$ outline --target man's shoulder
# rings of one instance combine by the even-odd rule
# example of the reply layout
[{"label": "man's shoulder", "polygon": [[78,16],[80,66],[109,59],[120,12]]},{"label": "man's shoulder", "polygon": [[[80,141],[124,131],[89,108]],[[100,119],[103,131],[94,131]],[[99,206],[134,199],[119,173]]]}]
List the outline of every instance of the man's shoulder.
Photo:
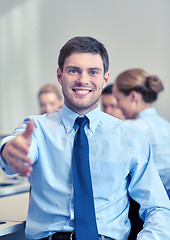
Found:
[{"label": "man's shoulder", "polygon": [[24,119],[24,123],[26,123],[30,120],[31,120],[36,124],[34,125],[39,124],[37,125],[53,121],[55,121],[55,122],[59,120],[60,118],[61,120],[60,116],[59,111],[56,111],[52,113],[48,113],[41,115],[32,115]]},{"label": "man's shoulder", "polygon": [[121,131],[122,133],[122,134],[127,132],[128,133],[134,134],[138,134],[138,130],[131,125],[129,124],[127,124],[127,122],[114,117],[108,114],[104,113],[102,113],[101,121],[104,128],[108,130],[109,129],[111,130],[109,131],[116,130]]},{"label": "man's shoulder", "polygon": [[127,121],[120,120],[111,116],[104,114],[102,114],[101,123],[99,123],[99,127],[98,128],[100,132],[100,135],[107,139],[108,143],[110,140],[111,144],[116,145],[118,142],[121,146],[122,144],[122,148],[125,148],[125,144],[132,152],[136,151],[141,148],[141,146],[146,147],[147,149],[148,145],[148,141],[147,141],[145,136],[142,134],[140,130],[133,126],[127,123],[125,122]]}]

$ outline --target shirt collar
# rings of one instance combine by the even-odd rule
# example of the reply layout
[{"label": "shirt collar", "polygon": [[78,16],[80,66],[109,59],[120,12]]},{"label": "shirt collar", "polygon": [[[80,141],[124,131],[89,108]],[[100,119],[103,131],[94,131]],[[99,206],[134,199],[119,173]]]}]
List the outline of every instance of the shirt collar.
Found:
[{"label": "shirt collar", "polygon": [[148,108],[146,109],[145,109],[138,114],[137,118],[140,118],[142,116],[149,116],[155,114],[157,114],[157,112],[155,108]]},{"label": "shirt collar", "polygon": [[[60,112],[59,113],[61,117],[63,124],[65,128],[66,133],[68,133],[72,131],[74,126],[75,119],[80,115],[76,113],[70,109],[64,104]],[[84,115],[85,116],[89,119],[89,126],[88,126],[90,130],[94,133],[95,130],[100,120],[101,116],[100,104],[96,108]]]}]

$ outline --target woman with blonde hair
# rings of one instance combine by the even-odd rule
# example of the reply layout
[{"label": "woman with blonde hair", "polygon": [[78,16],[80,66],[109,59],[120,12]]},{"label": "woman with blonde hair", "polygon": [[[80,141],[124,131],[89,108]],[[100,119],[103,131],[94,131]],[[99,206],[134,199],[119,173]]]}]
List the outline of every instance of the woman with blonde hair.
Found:
[{"label": "woman with blonde hair", "polygon": [[[150,144],[152,149],[153,157],[155,163],[161,179],[169,195],[170,193],[170,123],[159,115],[156,110],[153,106],[153,104],[158,98],[159,93],[164,89],[163,83],[159,77],[148,73],[144,70],[140,68],[133,68],[135,69],[130,69],[123,72],[118,75],[115,81],[113,92],[118,102],[118,106],[122,111],[125,117],[129,121],[126,121],[139,129],[145,136]],[[137,220],[133,221],[134,217],[130,217],[133,222],[132,225],[132,229],[134,229],[133,224],[137,224],[140,225]],[[128,239],[135,239],[133,236]],[[134,212],[132,209],[131,216]]]},{"label": "woman with blonde hair", "polygon": [[42,86],[38,93],[38,97],[40,108],[41,115],[42,114],[55,112],[53,111],[57,110],[62,107],[63,104],[62,95],[58,87],[54,84],[47,84]]}]

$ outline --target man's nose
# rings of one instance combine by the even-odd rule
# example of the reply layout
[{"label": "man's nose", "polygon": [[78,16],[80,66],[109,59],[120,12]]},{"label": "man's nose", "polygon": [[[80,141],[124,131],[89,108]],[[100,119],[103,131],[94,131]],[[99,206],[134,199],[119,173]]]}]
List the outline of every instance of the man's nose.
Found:
[{"label": "man's nose", "polygon": [[88,78],[87,74],[85,72],[81,72],[83,73],[79,74],[78,79],[79,82],[83,82],[83,83],[87,82]]}]

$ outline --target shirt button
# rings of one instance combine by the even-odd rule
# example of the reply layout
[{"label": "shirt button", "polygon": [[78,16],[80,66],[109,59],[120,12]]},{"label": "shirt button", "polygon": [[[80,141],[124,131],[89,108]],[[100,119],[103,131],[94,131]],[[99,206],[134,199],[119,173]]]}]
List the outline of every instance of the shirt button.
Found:
[{"label": "shirt button", "polygon": [[68,126],[67,129],[68,130],[71,128]]}]

